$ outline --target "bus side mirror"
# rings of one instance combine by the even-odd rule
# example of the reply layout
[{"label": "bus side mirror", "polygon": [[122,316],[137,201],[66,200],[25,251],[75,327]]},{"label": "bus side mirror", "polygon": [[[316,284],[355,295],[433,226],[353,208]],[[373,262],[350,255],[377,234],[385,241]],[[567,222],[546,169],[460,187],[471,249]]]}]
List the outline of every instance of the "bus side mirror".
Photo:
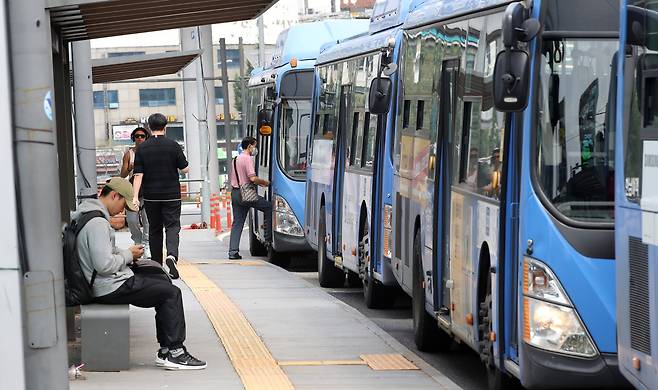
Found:
[{"label": "bus side mirror", "polygon": [[258,125],[258,132],[263,136],[268,136],[272,134],[272,130],[273,112],[271,109],[261,109],[258,113],[257,121]]},{"label": "bus side mirror", "polygon": [[370,87],[368,104],[369,108],[369,112],[376,115],[387,114],[389,110],[392,90],[392,82],[390,78],[386,77],[377,77],[372,80]]},{"label": "bus side mirror", "polygon": [[529,56],[524,50],[506,50],[499,53],[497,57],[494,72],[494,104],[497,110],[504,112],[515,112],[524,110],[528,104],[529,88]]},{"label": "bus side mirror", "polygon": [[527,17],[527,9],[520,3],[512,3],[506,9],[503,20],[502,32],[505,49],[497,55],[493,78],[494,86],[494,105],[498,111],[509,112],[522,111],[528,105],[529,87],[529,56],[527,52],[518,48],[518,43],[531,41],[539,32],[541,28],[539,21]]}]

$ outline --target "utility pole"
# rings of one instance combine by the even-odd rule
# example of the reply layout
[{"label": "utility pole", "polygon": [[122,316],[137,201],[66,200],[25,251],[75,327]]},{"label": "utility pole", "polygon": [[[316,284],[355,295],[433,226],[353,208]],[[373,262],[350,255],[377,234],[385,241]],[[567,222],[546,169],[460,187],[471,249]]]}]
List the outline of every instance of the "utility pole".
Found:
[{"label": "utility pole", "polygon": [[75,115],[75,138],[77,161],[77,177],[78,199],[95,195],[97,183],[96,172],[95,133],[93,105],[91,53],[90,40],[72,42],[74,89]]},{"label": "utility pole", "polygon": [[258,63],[260,67],[265,67],[264,34],[264,20],[262,15],[257,19],[258,33],[258,51],[258,57],[259,61]]},{"label": "utility pole", "polygon": [[242,102],[241,107],[242,132],[241,137],[242,138],[246,136],[247,121],[247,97],[248,75],[246,75],[246,61],[244,51],[243,39],[241,36],[239,39],[240,67],[240,80],[239,82],[241,86],[241,98]]},{"label": "utility pole", "polygon": [[[210,219],[210,204],[209,206],[210,194],[208,170],[209,152],[209,127],[207,117],[207,104],[205,96],[201,59],[197,57],[196,65],[197,109],[197,120],[199,139],[200,160],[202,185],[201,188],[201,195],[202,201],[201,205],[202,221],[209,223]],[[198,35],[199,29],[196,30]],[[197,36],[197,39],[201,38]]]},{"label": "utility pole", "polygon": [[230,172],[230,167],[232,163],[232,156],[233,152],[232,137],[230,111],[230,104],[228,82],[225,38],[220,38],[220,56],[222,76],[222,82],[224,97],[223,112],[224,110],[224,121],[226,154],[227,156],[225,164],[226,164],[226,173]]},{"label": "utility pole", "polygon": [[[209,194],[218,194],[219,190],[219,174],[217,152],[217,129],[215,97],[214,69],[215,66],[213,53],[212,32],[211,25],[199,26],[199,38],[201,53],[202,72],[203,80],[205,84],[205,91],[204,96],[206,100],[205,104],[207,125],[208,154],[207,159]],[[210,207],[208,202],[208,214],[205,222],[210,223]]]}]

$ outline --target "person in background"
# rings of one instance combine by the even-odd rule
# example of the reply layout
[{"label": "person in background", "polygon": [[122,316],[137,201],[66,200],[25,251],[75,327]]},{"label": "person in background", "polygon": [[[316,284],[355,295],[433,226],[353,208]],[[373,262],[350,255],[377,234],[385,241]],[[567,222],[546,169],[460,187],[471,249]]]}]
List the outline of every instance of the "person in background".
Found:
[{"label": "person in background", "polygon": [[[126,221],[134,244],[144,244],[144,258],[151,258],[149,247],[149,238],[148,234],[149,226],[145,208],[143,202],[143,197],[139,196],[139,212],[126,211]],[[144,127],[137,127],[131,132],[130,139],[134,142],[134,146],[128,149],[123,156],[120,176],[124,178],[128,178],[131,183],[134,181],[134,164],[136,151],[143,142],[149,138],[149,133]]]},{"label": "person in background", "polygon": [[116,177],[110,179],[101,191],[99,199],[84,199],[72,217],[75,221],[85,213],[93,211],[100,211],[104,217],[92,218],[80,231],[76,240],[76,249],[85,278],[89,283],[93,279],[92,291],[95,303],[108,304],[129,304],[144,308],[155,308],[156,337],[160,347],[156,353],[155,364],[169,370],[198,370],[206,368],[207,364],[189,354],[183,344],[186,337],[186,328],[181,290],[168,280],[154,274],[135,274],[129,266],[143,255],[143,246],[135,245],[125,249],[115,247],[115,234],[109,223],[109,218],[120,213],[126,208],[135,212],[138,206],[132,203],[134,197],[131,183],[123,178]]},{"label": "person in background", "polygon": [[[136,151],[134,169],[134,204],[139,205],[138,193],[142,190],[144,202],[149,223],[149,239],[151,246],[152,260],[162,264],[173,280],[180,276],[176,266],[179,254],[179,235],[181,227],[180,219],[181,211],[181,192],[179,178],[179,173],[189,173],[188,163],[180,144],[165,137],[167,120],[163,114],[157,113],[149,116],[148,123],[152,136],[141,144]],[[164,263],[162,250],[163,238],[163,227],[166,232],[166,247],[167,253]]]},{"label": "person in background", "polygon": [[271,221],[272,215],[272,207],[270,202],[260,196],[256,204],[249,206],[242,205],[239,201],[240,186],[250,183],[265,187],[270,185],[269,181],[256,176],[252,157],[256,156],[258,152],[256,139],[252,137],[246,137],[241,141],[242,152],[238,157],[234,158],[230,171],[230,180],[232,188],[231,194],[231,198],[233,217],[233,223],[230,235],[229,258],[234,260],[242,258],[239,253],[239,247],[241,236],[246,218],[251,207],[257,210],[262,211],[264,215],[265,231],[265,239],[267,243],[271,242],[271,237],[272,225]]}]

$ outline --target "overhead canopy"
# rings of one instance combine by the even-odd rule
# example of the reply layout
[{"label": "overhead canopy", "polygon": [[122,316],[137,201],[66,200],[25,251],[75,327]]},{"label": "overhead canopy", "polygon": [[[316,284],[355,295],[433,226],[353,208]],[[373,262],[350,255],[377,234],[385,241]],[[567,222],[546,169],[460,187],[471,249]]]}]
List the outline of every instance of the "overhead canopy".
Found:
[{"label": "overhead canopy", "polygon": [[92,60],[92,79],[93,83],[105,83],[115,81],[157,76],[177,73],[200,55],[201,50],[191,50],[189,51],[182,51],[153,54],[97,59]]},{"label": "overhead canopy", "polygon": [[48,0],[52,25],[60,29],[64,38],[69,41],[92,39],[113,36],[204,25],[252,19],[260,15],[278,0]]}]

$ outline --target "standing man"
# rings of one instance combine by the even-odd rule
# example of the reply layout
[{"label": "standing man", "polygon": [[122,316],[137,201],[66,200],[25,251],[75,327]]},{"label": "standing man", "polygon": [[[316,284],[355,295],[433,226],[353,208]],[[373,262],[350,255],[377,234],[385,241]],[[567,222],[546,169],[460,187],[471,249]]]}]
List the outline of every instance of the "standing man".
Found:
[{"label": "standing man", "polygon": [[258,152],[257,147],[257,140],[252,137],[245,137],[241,143],[242,153],[234,159],[231,171],[230,179],[232,188],[231,195],[233,218],[233,224],[231,230],[230,236],[229,259],[233,260],[242,258],[239,253],[239,246],[242,232],[245,220],[251,207],[264,213],[265,233],[265,239],[268,244],[271,240],[272,222],[272,208],[271,203],[262,197],[254,204],[249,206],[244,206],[240,204],[239,199],[240,186],[250,183],[265,187],[270,185],[269,181],[256,176],[254,168],[254,162],[252,158],[256,156]]},{"label": "standing man", "polygon": [[[173,280],[179,277],[177,268],[180,226],[181,202],[181,195],[179,179],[179,173],[188,173],[189,169],[187,160],[180,145],[174,141],[165,137],[167,119],[163,114],[157,113],[148,117],[148,124],[153,136],[142,143],[136,153],[134,169],[134,204],[139,205],[138,193],[142,189],[147,216],[150,224],[149,229],[149,237],[152,248],[152,260],[162,264]],[[163,227],[166,232],[166,244],[167,254],[164,264],[162,259]]]},{"label": "standing man", "polygon": [[[131,233],[131,237],[135,245],[144,244],[144,258],[151,258],[149,247],[148,231],[149,227],[148,220],[143,202],[143,197],[139,194],[139,210],[137,213],[126,209],[126,221]],[[138,127],[133,130],[130,139],[134,142],[134,146],[130,148],[124,153],[121,170],[120,174],[122,178],[128,178],[132,184],[134,181],[134,167],[135,155],[138,148],[143,142],[149,138],[149,133],[142,127]]]}]

